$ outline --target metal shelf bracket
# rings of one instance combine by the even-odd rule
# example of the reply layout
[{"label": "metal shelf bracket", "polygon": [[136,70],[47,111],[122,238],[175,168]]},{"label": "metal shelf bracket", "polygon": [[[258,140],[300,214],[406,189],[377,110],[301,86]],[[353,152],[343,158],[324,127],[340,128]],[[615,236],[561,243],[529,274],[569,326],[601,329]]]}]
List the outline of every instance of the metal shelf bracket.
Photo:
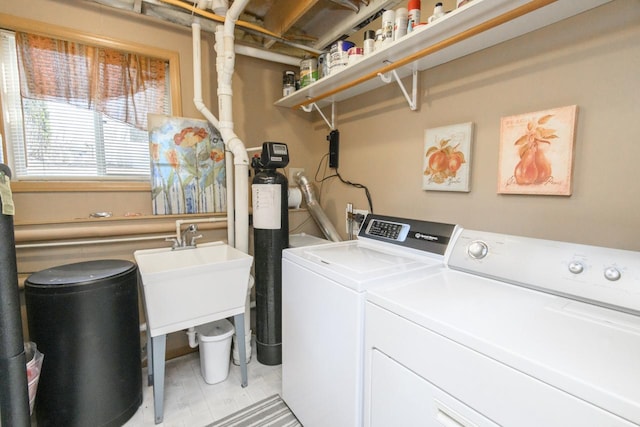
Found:
[{"label": "metal shelf bracket", "polygon": [[408,103],[409,107],[412,111],[417,111],[417,94],[418,90],[417,86],[418,80],[418,71],[414,69],[412,72],[412,93],[410,97],[395,69],[390,71],[393,76],[393,78],[391,76],[380,73],[378,75],[382,81],[386,83],[390,83],[394,78],[398,84],[405,98]]},{"label": "metal shelf bracket", "polygon": [[315,108],[321,116],[330,129],[331,130],[335,130],[335,123],[336,109],[335,102],[331,101],[331,121],[329,121],[325,115],[315,102],[312,103],[305,106],[301,106],[300,108],[307,113],[311,112]]}]

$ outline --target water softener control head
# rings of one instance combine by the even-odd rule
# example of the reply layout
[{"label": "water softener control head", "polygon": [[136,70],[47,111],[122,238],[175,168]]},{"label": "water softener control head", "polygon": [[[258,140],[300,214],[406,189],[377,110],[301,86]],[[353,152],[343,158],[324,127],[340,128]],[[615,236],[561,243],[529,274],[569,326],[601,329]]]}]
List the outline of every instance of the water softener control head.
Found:
[{"label": "water softener control head", "polygon": [[262,151],[260,158],[254,160],[252,166],[265,169],[271,169],[282,168],[288,165],[289,161],[288,149],[286,144],[277,142],[263,142]]}]

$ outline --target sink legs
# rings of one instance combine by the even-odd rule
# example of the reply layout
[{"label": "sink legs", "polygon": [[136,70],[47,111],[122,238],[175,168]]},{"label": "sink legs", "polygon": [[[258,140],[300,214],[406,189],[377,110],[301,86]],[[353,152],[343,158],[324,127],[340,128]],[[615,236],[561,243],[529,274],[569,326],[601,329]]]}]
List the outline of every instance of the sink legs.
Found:
[{"label": "sink legs", "polygon": [[[151,337],[148,333],[147,338],[148,378],[148,385],[153,387],[154,409],[155,424],[159,424],[163,422],[164,385],[165,367],[166,335]],[[241,313],[234,316],[236,338],[240,360],[241,378],[241,387],[247,387],[248,383],[246,357],[245,330],[244,331],[245,314]]]},{"label": "sink legs", "polygon": [[152,339],[149,333],[147,333],[147,345],[146,349],[147,359],[147,386],[153,386],[153,374],[152,370],[153,364],[153,352]]},{"label": "sink legs", "polygon": [[166,340],[166,335],[161,335],[151,338],[151,350],[147,353],[151,355],[150,360],[150,365],[148,369],[152,374],[150,378],[149,378],[153,385],[154,410],[155,424],[160,424],[163,420],[164,386],[165,362]]},{"label": "sink legs", "polygon": [[248,384],[246,358],[245,329],[244,325],[245,319],[245,313],[241,313],[234,316],[235,329],[236,335],[236,341],[238,346],[238,350],[240,362],[241,376],[241,385],[244,389]]}]

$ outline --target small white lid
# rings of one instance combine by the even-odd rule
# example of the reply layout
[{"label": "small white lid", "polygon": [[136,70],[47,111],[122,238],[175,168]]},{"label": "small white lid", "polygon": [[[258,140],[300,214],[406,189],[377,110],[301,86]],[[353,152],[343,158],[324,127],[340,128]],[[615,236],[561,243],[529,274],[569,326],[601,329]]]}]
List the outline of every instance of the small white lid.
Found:
[{"label": "small white lid", "polygon": [[408,16],[408,9],[403,7],[402,7],[395,9],[395,14],[396,18],[401,17],[405,18],[405,20]]},{"label": "small white lid", "polygon": [[195,327],[195,331],[197,332],[198,340],[206,342],[223,340],[233,335],[235,329],[232,323],[226,319],[222,319],[220,320]]}]

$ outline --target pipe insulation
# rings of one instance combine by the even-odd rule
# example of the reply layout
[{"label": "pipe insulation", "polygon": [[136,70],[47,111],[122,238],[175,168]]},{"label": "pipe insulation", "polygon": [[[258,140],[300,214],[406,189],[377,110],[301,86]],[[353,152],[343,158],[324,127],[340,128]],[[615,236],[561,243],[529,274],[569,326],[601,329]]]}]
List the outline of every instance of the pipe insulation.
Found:
[{"label": "pipe insulation", "polygon": [[[12,215],[7,215],[0,210],[0,269],[0,300],[2,304],[0,308],[0,425],[15,427],[30,427],[30,414],[26,368],[26,358],[22,328],[16,257],[14,228]],[[9,187],[10,171],[6,165],[0,163],[0,185]],[[0,202],[6,202],[6,198],[11,196],[10,191],[0,191]]]}]

